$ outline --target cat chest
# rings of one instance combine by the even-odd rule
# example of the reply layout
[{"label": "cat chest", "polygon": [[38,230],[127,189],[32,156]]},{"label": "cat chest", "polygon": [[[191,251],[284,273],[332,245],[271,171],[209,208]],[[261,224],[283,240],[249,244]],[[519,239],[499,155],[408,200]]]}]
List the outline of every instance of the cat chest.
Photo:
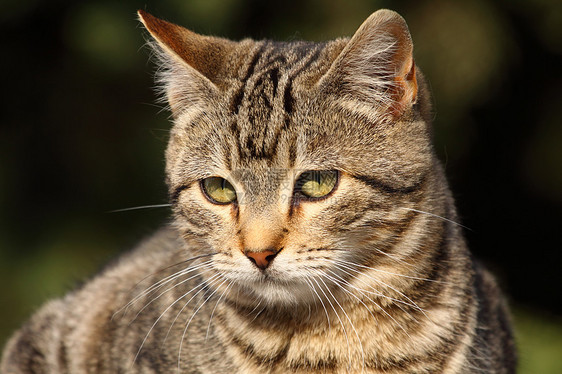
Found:
[{"label": "cat chest", "polygon": [[406,373],[425,372],[429,369],[438,371],[444,363],[438,360],[427,350],[427,345],[417,351],[420,354],[403,357],[398,353],[409,349],[412,353],[412,345],[417,343],[400,334],[385,328],[383,322],[377,326],[370,325],[367,320],[357,320],[350,316],[350,321],[344,316],[336,317],[327,325],[296,328],[288,324],[284,329],[276,328],[264,328],[253,320],[254,326],[231,317],[225,321],[225,315],[221,313],[215,325],[215,332],[218,338],[224,345],[226,353],[237,371],[247,373],[346,373],[353,372],[376,373]]}]

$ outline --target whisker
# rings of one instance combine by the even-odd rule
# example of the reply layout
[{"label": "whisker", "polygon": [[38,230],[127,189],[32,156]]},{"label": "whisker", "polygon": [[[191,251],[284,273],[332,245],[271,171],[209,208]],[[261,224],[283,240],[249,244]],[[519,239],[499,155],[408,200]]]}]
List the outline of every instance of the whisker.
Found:
[{"label": "whisker", "polygon": [[445,221],[456,225],[473,232],[474,231],[470,228],[460,223],[447,218],[433,213],[416,209],[404,207],[400,207],[403,209],[419,213],[428,215]]},{"label": "whisker", "polygon": [[256,311],[261,304],[263,300],[261,298],[258,303],[251,311],[246,314],[246,317],[248,317],[255,311]]},{"label": "whisker", "polygon": [[[146,276],[135,284],[129,291],[130,292],[137,287],[144,281],[150,277],[154,276],[159,273],[169,269],[198,259],[215,255],[217,253],[209,253],[211,254],[198,255],[182,261],[172,265],[167,266],[156,271]],[[112,319],[119,313],[133,304],[137,300],[144,295],[150,293],[149,289],[168,279],[173,277],[179,273],[179,272],[186,271],[194,267],[189,267],[180,271],[166,277],[159,281],[155,283],[147,289],[138,295],[132,300],[124,306],[119,309],[112,315]],[[126,314],[127,310],[123,313]],[[206,262],[210,264],[210,261]]]},{"label": "whisker", "polygon": [[[421,312],[431,321],[425,310],[424,310],[420,307],[412,300],[406,295],[402,292],[387,284],[379,279],[376,278],[358,270],[345,266],[346,267],[350,270],[362,274],[376,282],[383,285],[387,287],[406,299],[407,300],[414,305],[415,308]],[[344,261],[338,260],[342,263],[347,263]],[[357,265],[350,262],[347,262],[352,265]],[[375,270],[377,269],[372,269]]]},{"label": "whisker", "polygon": [[[256,320],[259,316],[267,307],[267,305],[264,305],[256,314],[250,322],[250,324]],[[261,300],[260,301],[261,303]]]},{"label": "whisker", "polygon": [[113,213],[130,211],[137,210],[145,209],[158,208],[169,207],[173,204],[158,204],[146,205],[117,209],[108,211],[105,213]]},{"label": "whisker", "polygon": [[234,282],[232,281],[231,280],[217,301],[214,308],[213,309],[209,319],[209,323],[208,324],[205,338],[205,342],[207,341],[209,334],[211,323],[212,320],[216,309],[220,302],[224,296],[228,291]]},{"label": "whisker", "polygon": [[195,287],[188,293],[190,293],[198,288],[200,289],[194,294],[190,298],[178,312],[170,325],[166,334],[163,340],[164,343],[167,339],[174,325],[179,317],[192,300],[200,293],[205,290],[207,285],[213,284],[215,280],[221,276],[219,274],[215,274],[207,280],[202,281]]},{"label": "whisker", "polygon": [[[336,277],[340,279],[341,280],[339,281],[333,277],[329,275],[324,273],[325,274],[321,274],[326,277],[339,287],[345,292],[357,299],[367,310],[374,320],[375,319],[377,318],[372,314],[372,312],[364,302],[359,298],[340,284],[340,281],[344,284],[353,288],[361,292],[360,289],[357,288],[353,286],[348,282],[340,276],[338,275],[334,272],[330,270],[327,270]],[[364,295],[366,297],[371,301],[377,306],[380,308],[380,305],[379,305],[371,299]]]},{"label": "whisker", "polygon": [[[324,295],[330,306],[334,312],[343,330],[347,345],[348,353],[348,368],[351,367],[351,347],[349,341],[348,335],[342,320],[341,319],[338,312],[336,310],[329,298],[324,291],[318,282],[315,278],[311,278],[318,286],[323,295]],[[327,287],[325,283],[321,282],[323,283],[325,287]]]},{"label": "whisker", "polygon": [[305,276],[305,280],[309,285],[314,293],[318,298],[324,310],[326,315],[329,328],[331,331],[331,327],[330,318],[325,305],[320,296],[317,292],[314,286],[310,280],[308,276]]},{"label": "whisker", "polygon": [[182,295],[178,298],[165,309],[154,322],[145,336],[133,360],[132,364],[134,364],[136,361],[150,334],[154,328],[167,312],[169,310],[176,304],[192,292],[203,285],[204,283],[205,282],[201,282],[199,285],[193,288],[188,292]]},{"label": "whisker", "polygon": [[371,270],[378,272],[392,275],[405,278],[422,281],[433,282],[437,283],[448,284],[450,285],[451,283],[443,281],[426,278],[411,276],[406,275],[387,271],[384,270],[371,267],[360,264],[347,261],[339,259],[333,259],[333,261],[336,261],[352,265],[358,267]]},{"label": "whisker", "polygon": [[[351,326],[357,338],[361,350],[362,362],[362,373],[363,371],[365,366],[365,362],[364,351],[361,339],[352,321],[347,313],[325,283],[323,279],[319,277],[319,279],[326,287],[326,289],[330,294],[336,303],[344,314]],[[350,355],[349,361],[349,365],[351,365],[351,357]],[[339,286],[340,285],[336,283],[336,285],[338,285]],[[339,287],[343,289],[341,286]]]},{"label": "whisker", "polygon": [[[200,309],[205,305],[208,301],[217,291],[224,283],[229,281],[222,276],[223,275],[217,274],[219,277],[224,279],[222,283],[210,294],[192,314],[184,329],[180,342],[178,356],[178,373],[180,373],[181,369],[181,354],[183,342],[189,326],[191,322]],[[216,282],[212,282],[216,284],[218,281]]]},{"label": "whisker", "polygon": [[[180,277],[202,268],[211,266],[211,262],[210,261],[202,263],[177,272],[155,283],[132,299],[132,300],[123,307],[117,311],[114,315],[124,309],[125,309],[125,315],[127,312],[129,307],[130,307],[139,300],[144,297],[156,291],[165,285],[175,280]],[[195,274],[194,276],[178,284],[181,284],[190,279],[191,279],[199,274]],[[162,294],[155,298],[159,298]]]},{"label": "whisker", "polygon": [[164,284],[168,283],[179,276],[185,275],[204,267],[211,265],[212,261],[209,260],[205,262],[188,267],[172,274],[156,282],[146,289],[138,296],[143,296],[151,292],[155,289],[162,287]]},{"label": "whisker", "polygon": [[[409,338],[411,338],[411,337],[405,328],[394,318],[379,304],[371,298],[366,295],[360,290],[353,286],[348,282],[342,278],[338,275],[331,271],[330,272],[339,278],[348,285],[352,287],[357,289],[362,295],[368,299],[375,305],[386,315],[399,327],[400,327]],[[374,319],[376,319],[370,310],[364,303],[363,301],[351,292],[340,286],[341,289],[345,291],[352,296],[362,303]]]},{"label": "whisker", "polygon": [[401,264],[405,265],[409,267],[414,267],[416,266],[402,259],[396,257],[377,248],[373,246],[374,247],[369,247],[380,253]]},{"label": "whisker", "polygon": [[[416,306],[403,300],[397,299],[389,296],[377,291],[373,286],[367,283],[363,280],[356,277],[337,264],[334,260],[329,261],[334,264],[339,271],[343,272],[368,287],[373,291],[364,290],[362,291],[379,297],[381,297],[390,300],[393,302],[413,307],[415,308]],[[400,309],[404,310],[401,305],[397,305]],[[357,273],[364,274],[356,270],[353,270]]]},{"label": "whisker", "polygon": [[[171,291],[177,287],[201,275],[203,273],[198,273],[186,279],[185,279],[162,292],[147,303],[138,311],[133,319],[129,324],[129,325],[133,323],[144,310],[155,301],[165,294]],[[210,271],[210,268],[207,269],[203,271],[205,272]],[[179,276],[175,278],[175,279],[179,278]]]}]

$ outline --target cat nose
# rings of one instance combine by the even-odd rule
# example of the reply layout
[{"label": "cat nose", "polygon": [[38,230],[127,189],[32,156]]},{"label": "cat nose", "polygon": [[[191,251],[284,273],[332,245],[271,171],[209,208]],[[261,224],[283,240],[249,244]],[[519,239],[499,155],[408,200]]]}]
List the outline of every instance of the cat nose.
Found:
[{"label": "cat nose", "polygon": [[245,251],[245,255],[249,258],[249,260],[257,266],[260,270],[265,270],[277,255],[278,251],[270,250],[263,251],[259,251],[255,252],[249,251]]}]

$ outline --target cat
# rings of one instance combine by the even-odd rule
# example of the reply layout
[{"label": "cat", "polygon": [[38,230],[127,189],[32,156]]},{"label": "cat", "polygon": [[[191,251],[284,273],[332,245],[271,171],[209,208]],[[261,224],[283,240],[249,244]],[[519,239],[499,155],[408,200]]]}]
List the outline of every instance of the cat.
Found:
[{"label": "cat", "polygon": [[1,363],[1,373],[514,373],[516,366],[516,352],[506,304],[492,276],[474,260],[468,250],[442,168],[432,149],[430,97],[422,74],[414,62],[412,40],[404,19],[390,9],[374,12],[351,37],[322,43],[257,41],[246,39],[239,42],[200,35],[141,11],[137,13],[150,34],[161,65],[157,78],[170,107],[174,123],[166,153],[166,174],[174,220],[78,289],[43,306],[7,343]]}]

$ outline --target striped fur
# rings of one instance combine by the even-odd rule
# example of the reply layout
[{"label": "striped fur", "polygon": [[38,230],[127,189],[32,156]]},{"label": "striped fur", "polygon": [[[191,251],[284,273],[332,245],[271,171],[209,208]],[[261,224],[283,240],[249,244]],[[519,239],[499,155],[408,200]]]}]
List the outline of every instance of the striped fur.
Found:
[{"label": "striped fur", "polygon": [[[373,13],[352,38],[323,43],[254,41],[249,39],[238,42],[198,35],[140,11],[140,17],[153,37],[161,68],[157,78],[175,119],[167,151],[166,171],[175,224],[162,230],[79,289],[45,306],[8,343],[1,366],[3,373],[105,373],[128,372],[157,373],[178,371],[184,373],[511,373],[515,371],[515,350],[505,305],[493,278],[471,257],[464,240],[444,174],[431,146],[429,95],[422,75],[413,62],[412,43],[406,24],[396,13],[384,10]],[[301,200],[293,189],[301,173],[308,170],[338,170],[337,187],[323,200]],[[237,203],[218,205],[206,198],[199,181],[210,176],[224,177],[236,188]],[[267,269],[260,269],[251,262],[246,253],[277,252]]]}]

